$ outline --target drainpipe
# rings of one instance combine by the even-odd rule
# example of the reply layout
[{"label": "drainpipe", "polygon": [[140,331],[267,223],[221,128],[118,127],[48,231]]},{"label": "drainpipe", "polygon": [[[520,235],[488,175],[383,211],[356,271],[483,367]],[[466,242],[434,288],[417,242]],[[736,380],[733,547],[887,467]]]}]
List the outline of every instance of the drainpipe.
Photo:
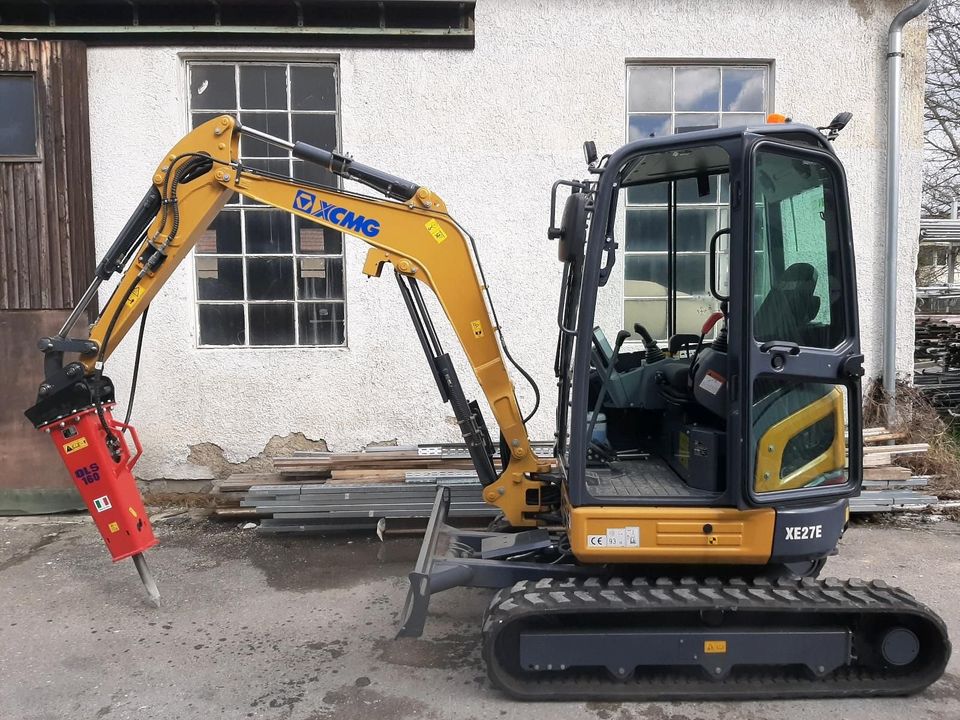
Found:
[{"label": "drainpipe", "polygon": [[927,10],[932,0],[919,0],[900,12],[894,19],[889,29],[887,61],[888,65],[888,131],[887,154],[887,217],[886,224],[884,321],[883,386],[888,424],[895,418],[896,366],[896,355],[897,343],[896,324],[897,318],[898,238],[900,187],[900,141],[902,34],[904,26]]}]

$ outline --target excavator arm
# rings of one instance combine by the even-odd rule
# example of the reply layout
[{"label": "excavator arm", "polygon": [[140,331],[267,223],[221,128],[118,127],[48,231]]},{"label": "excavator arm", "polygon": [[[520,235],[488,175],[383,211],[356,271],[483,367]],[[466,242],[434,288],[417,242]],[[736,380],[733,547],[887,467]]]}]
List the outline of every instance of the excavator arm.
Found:
[{"label": "excavator arm", "polygon": [[[501,509],[509,522],[516,526],[535,525],[541,508],[539,474],[551,466],[533,453],[477,269],[468,236],[449,215],[443,200],[426,188],[360,164],[347,157],[302,143],[291,143],[241,126],[230,116],[220,116],[194,129],[170,150],[155,171],[151,187],[97,269],[93,283],[56,337],[40,340],[45,356],[45,379],[39,390],[38,403],[25,413],[36,426],[54,435],[59,450],[76,481],[105,473],[110,461],[125,467],[135,461],[122,436],[128,426],[109,417],[114,387],[103,375],[103,365],[234,193],[359,238],[371,245],[362,272],[379,277],[385,264],[392,264],[443,399],[450,401],[484,487],[484,499]],[[449,320],[501,430],[510,457],[502,474],[493,470],[491,444],[476,405],[465,400],[449,357],[443,353],[420,294],[420,285],[432,289]],[[309,184],[245,167],[239,159],[239,137],[245,133],[288,148],[293,155],[380,191],[387,200]],[[69,339],[70,330],[96,295],[99,285],[116,273],[123,274],[85,339]],[[114,506],[113,500],[77,482],[96,519],[99,503]],[[109,544],[117,539],[116,522],[99,529]],[[139,495],[127,515],[142,516]],[[78,353],[78,361],[64,365],[65,353]],[[89,454],[92,445],[106,447],[107,453]],[[88,445],[72,448],[80,436]],[[132,533],[120,522],[121,532]]]}]

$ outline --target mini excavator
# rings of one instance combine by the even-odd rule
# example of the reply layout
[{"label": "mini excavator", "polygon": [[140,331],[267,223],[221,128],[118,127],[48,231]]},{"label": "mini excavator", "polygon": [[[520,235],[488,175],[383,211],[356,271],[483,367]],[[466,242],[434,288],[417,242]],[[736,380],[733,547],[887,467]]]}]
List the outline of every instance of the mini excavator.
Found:
[{"label": "mini excavator", "polygon": [[[159,597],[142,553],[156,542],[131,471],[142,450],[129,418],[113,418],[115,389],[103,365],[158,292],[234,193],[369,243],[363,272],[372,278],[391,265],[442,400],[451,404],[487,501],[501,511],[488,531],[464,531],[448,525],[449,488],[439,488],[403,610],[400,636],[421,635],[432,595],[458,586],[496,590],[482,624],[482,651],[492,685],[518,700],[904,696],[939,679],[951,654],[944,621],[905,592],[878,581],[816,579],[827,558],[835,552],[862,481],[862,371],[854,255],[846,177],[831,142],[850,118],[846,113],[822,129],[782,121],[638,140],[602,157],[586,142],[587,179],[558,181],[552,188],[550,229],[563,269],[557,314],[555,446],[551,458],[533,451],[507,368],[507,352],[472,237],[449,215],[445,202],[429,189],[325,149],[277,138],[223,116],[206,122],[180,140],[160,162],[148,191],[96,270],[95,278],[57,336],[41,339],[45,377],[27,417],[54,442],[114,559],[133,557],[151,596]],[[240,161],[243,136],[285,148],[295,157],[379,192],[377,198],[280,176]],[[476,402],[467,400],[449,355],[443,351],[421,290],[436,294],[500,429],[495,446]],[[120,278],[85,338],[69,336],[105,281]],[[634,325],[607,339],[600,322],[622,326],[624,317]],[[691,216],[709,218],[689,230]]]}]

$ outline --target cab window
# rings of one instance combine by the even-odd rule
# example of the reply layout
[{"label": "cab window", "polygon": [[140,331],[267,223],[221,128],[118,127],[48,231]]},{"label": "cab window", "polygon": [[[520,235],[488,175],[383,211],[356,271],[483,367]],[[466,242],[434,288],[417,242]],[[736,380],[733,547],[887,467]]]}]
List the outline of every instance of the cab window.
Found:
[{"label": "cab window", "polygon": [[833,348],[846,336],[842,295],[839,221],[837,215],[837,191],[835,177],[826,165],[815,159],[792,157],[773,150],[760,149],[756,154],[753,197],[754,213],[753,263],[754,291],[753,296],[754,338],[761,342],[775,340],[791,342],[810,347]]}]

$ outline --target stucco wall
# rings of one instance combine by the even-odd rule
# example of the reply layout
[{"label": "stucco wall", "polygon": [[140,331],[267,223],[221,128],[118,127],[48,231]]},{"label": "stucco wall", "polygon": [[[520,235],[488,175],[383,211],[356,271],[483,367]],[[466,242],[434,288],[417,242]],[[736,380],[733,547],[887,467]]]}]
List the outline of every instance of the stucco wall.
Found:
[{"label": "stucco wall", "polygon": [[[842,109],[856,116],[836,147],[849,172],[858,255],[862,331],[869,375],[879,373],[882,309],[885,41],[889,21],[903,3],[826,0],[658,0],[613,2],[481,0],[476,9],[477,42],[475,50],[324,49],[320,55],[340,58],[343,147],[360,160],[426,184],[445,198],[453,215],[475,234],[511,352],[537,377],[545,404],[531,428],[534,438],[552,435],[556,298],[561,268],[546,233],[550,184],[557,178],[583,175],[581,141],[592,137],[603,152],[624,142],[625,60],[636,58],[773,59],[776,107],[801,121],[824,123]],[[197,349],[192,260],[187,260],[152,304],[135,418],[148,452],[137,469],[144,478],[206,477],[210,469],[187,461],[191,446],[209,442],[222,447],[229,461],[242,461],[261,452],[271,437],[299,431],[336,449],[351,449],[369,441],[396,438],[403,442],[458,439],[448,407],[441,404],[392,278],[370,281],[359,273],[366,246],[355,240],[346,245],[348,349]],[[196,47],[91,48],[89,67],[95,217],[99,252],[105,250],[144,191],[159,158],[187,129],[183,55]],[[923,25],[908,27],[902,196],[899,368],[911,371],[913,283],[920,189]],[[107,364],[125,398],[134,346],[132,336]],[[250,58],[271,48],[209,48]],[[517,377],[521,407],[530,408],[531,393]],[[478,393],[466,367],[461,373],[468,395]],[[456,349],[451,333],[444,332],[446,348]]]}]

